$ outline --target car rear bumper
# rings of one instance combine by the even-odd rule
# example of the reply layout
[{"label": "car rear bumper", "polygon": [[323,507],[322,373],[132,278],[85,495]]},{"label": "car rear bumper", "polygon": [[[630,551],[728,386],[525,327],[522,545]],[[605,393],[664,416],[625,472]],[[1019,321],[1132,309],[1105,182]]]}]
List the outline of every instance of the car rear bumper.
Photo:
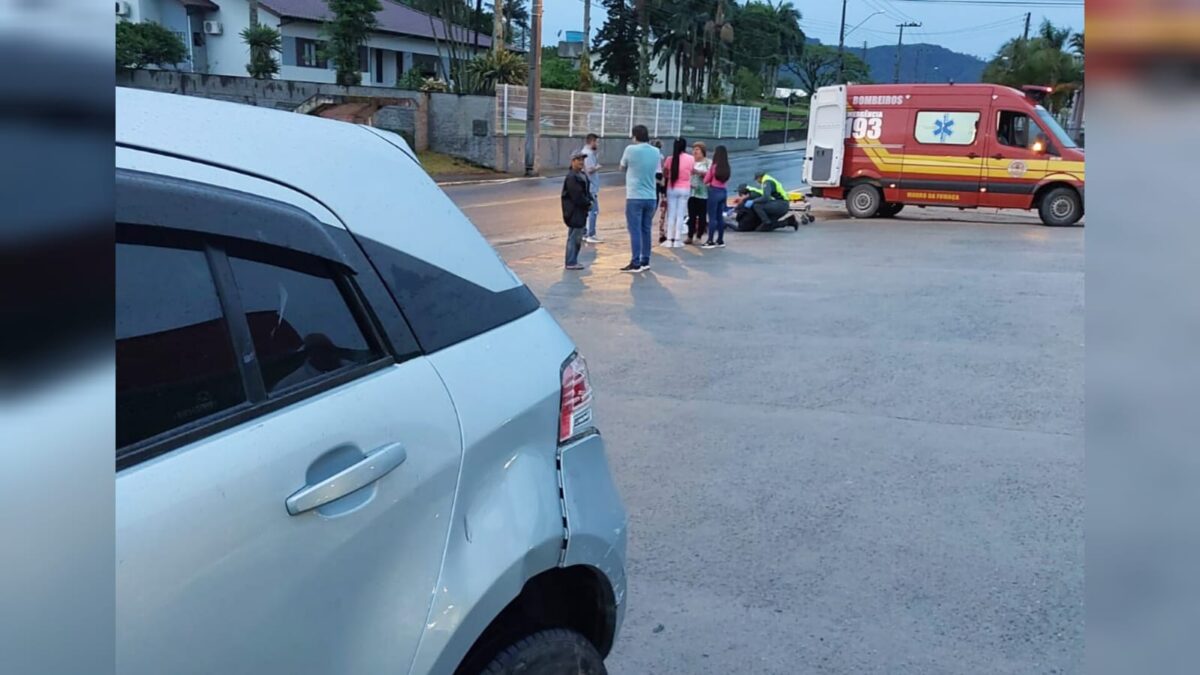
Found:
[{"label": "car rear bumper", "polygon": [[616,610],[614,636],[619,629],[625,612],[626,580],[625,569],[627,534],[627,516],[611,473],[603,440],[599,432],[588,435],[560,449],[564,509],[566,514],[567,542],[563,563],[565,567],[580,565],[592,567],[604,574],[611,586]]}]

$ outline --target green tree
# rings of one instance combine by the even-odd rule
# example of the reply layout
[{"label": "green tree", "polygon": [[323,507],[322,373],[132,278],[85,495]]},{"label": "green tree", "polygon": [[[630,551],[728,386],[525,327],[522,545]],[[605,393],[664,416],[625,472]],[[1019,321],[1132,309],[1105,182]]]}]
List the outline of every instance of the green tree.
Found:
[{"label": "green tree", "polygon": [[242,30],[241,35],[244,42],[248,45],[250,54],[250,62],[246,66],[247,72],[256,79],[270,79],[279,72],[280,62],[273,54],[282,52],[282,42],[280,32],[273,27],[255,23]]},{"label": "green tree", "polygon": [[747,103],[762,98],[764,85],[762,80],[758,73],[746,67],[739,67],[732,78],[733,91],[732,96],[734,102]]},{"label": "green tree", "polygon": [[555,47],[543,47],[542,54],[541,87],[552,89],[575,89],[579,82],[579,74],[570,60],[559,56]]},{"label": "green tree", "polygon": [[121,20],[116,25],[115,59],[117,69],[138,69],[151,65],[164,68],[184,61],[187,56],[187,49],[182,39],[173,32],[159,24],[151,22],[135,23]]},{"label": "green tree", "polygon": [[638,78],[638,68],[637,59],[631,58],[637,49],[639,29],[636,14],[626,0],[603,0],[608,15],[592,44],[600,71],[619,93],[628,93],[631,86],[636,85]]},{"label": "green tree", "polygon": [[735,34],[733,49],[733,66],[748,69],[756,73],[764,85],[762,95],[768,95],[778,82],[779,70],[785,64],[792,62],[802,55],[804,48],[805,36],[800,26],[801,15],[791,2],[781,1],[775,4],[765,0],[752,0],[733,15]]},{"label": "green tree", "polygon": [[1053,112],[1065,105],[1075,90],[1082,84],[1083,78],[1082,64],[1070,53],[1063,50],[1068,44],[1070,30],[1054,28],[1046,20],[1037,36],[1029,39],[1015,38],[1005,43],[983,71],[982,81],[1001,84],[1018,88],[1027,84],[1048,86],[1053,89],[1046,106]]},{"label": "green tree", "polygon": [[368,35],[377,25],[376,13],[383,10],[379,0],[326,0],[326,4],[335,17],[324,24],[324,31],[328,41],[323,52],[335,65],[338,84],[347,86],[361,84],[360,47],[364,46]]},{"label": "green tree", "polygon": [[[785,65],[785,69],[796,78],[801,88],[811,94],[821,87],[839,83],[838,76],[838,56],[836,48],[820,44],[807,46],[799,59]],[[844,52],[844,78],[841,82],[850,82],[865,83],[870,81],[869,67],[859,56],[848,50]]]}]

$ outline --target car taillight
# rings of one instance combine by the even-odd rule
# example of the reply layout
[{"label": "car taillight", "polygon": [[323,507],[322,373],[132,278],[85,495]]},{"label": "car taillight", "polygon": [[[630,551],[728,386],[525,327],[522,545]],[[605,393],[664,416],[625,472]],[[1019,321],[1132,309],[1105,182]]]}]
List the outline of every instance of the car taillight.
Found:
[{"label": "car taillight", "polygon": [[573,354],[563,365],[561,376],[561,388],[559,430],[559,442],[564,443],[576,437],[592,427],[592,391],[585,360],[577,354]]}]

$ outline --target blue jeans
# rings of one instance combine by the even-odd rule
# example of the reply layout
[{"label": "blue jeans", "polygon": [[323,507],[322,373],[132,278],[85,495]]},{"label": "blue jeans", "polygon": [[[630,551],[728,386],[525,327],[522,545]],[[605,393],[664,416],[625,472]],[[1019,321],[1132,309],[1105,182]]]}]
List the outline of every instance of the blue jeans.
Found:
[{"label": "blue jeans", "polygon": [[589,214],[586,232],[586,237],[595,237],[597,232],[596,227],[598,212],[598,187],[593,189],[591,193],[592,205]]},{"label": "blue jeans", "polygon": [[656,199],[626,199],[626,213],[627,227],[630,235],[632,256],[631,263],[637,265],[648,265],[650,261],[652,221],[657,205]]},{"label": "blue jeans", "polygon": [[708,220],[708,242],[713,242],[716,234],[716,243],[722,243],[725,229],[724,210],[726,205],[727,189],[709,186],[707,202]]},{"label": "blue jeans", "polygon": [[567,267],[578,264],[578,257],[582,244],[582,240],[584,236],[584,228],[568,228],[568,235],[566,247],[565,263]]}]

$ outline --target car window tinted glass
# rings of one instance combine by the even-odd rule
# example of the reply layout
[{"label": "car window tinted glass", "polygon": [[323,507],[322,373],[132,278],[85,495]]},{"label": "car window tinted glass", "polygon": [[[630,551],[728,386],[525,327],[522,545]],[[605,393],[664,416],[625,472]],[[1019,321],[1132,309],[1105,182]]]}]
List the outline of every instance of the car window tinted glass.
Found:
[{"label": "car window tinted glass", "polygon": [[116,248],[116,428],[118,448],[221,412],[246,400],[243,382],[205,254],[200,251],[136,245],[118,244]]},{"label": "car window tinted glass", "polygon": [[319,264],[304,271],[231,256],[230,260],[268,394],[276,394],[351,366],[374,361],[382,353],[371,346],[333,277]]}]

